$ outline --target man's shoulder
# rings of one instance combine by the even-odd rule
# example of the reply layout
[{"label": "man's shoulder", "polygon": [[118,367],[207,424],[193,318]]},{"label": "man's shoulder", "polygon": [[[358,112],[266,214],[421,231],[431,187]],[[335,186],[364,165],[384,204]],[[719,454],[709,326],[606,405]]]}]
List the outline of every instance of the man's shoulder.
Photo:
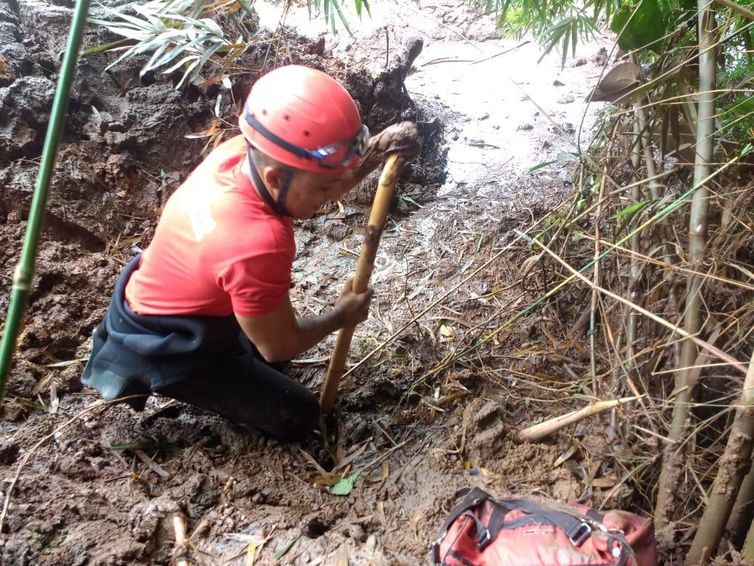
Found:
[{"label": "man's shoulder", "polygon": [[269,213],[267,209],[245,194],[229,192],[216,201],[213,215],[217,220],[217,237],[232,248],[252,250],[256,253],[280,252],[287,255],[295,253],[295,241],[292,223],[287,219]]},{"label": "man's shoulder", "polygon": [[221,143],[210,152],[205,161],[214,162],[223,162],[229,158],[236,159],[245,156],[247,148],[246,142],[242,135],[236,135]]}]

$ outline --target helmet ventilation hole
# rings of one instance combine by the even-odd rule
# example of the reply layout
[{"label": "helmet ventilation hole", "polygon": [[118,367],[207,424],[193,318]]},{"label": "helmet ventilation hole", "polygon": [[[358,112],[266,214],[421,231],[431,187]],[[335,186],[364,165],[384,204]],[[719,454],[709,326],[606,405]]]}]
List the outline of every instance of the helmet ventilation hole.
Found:
[{"label": "helmet ventilation hole", "polygon": [[305,137],[309,137],[310,136],[310,132],[308,130],[304,130],[303,133],[303,134]]},{"label": "helmet ventilation hole", "polygon": [[287,121],[291,120],[290,119],[290,116],[287,114],[286,114],[282,117]]},{"label": "helmet ventilation hole", "polygon": [[264,109],[261,111],[262,115],[266,116],[268,113],[266,109]]}]

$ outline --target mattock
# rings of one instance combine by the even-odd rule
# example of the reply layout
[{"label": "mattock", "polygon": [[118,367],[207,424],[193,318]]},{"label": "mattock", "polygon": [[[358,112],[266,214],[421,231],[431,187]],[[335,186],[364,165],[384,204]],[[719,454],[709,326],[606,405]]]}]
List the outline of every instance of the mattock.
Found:
[{"label": "mattock", "polygon": [[[398,175],[403,164],[403,158],[396,155],[389,155],[380,177],[369,219],[365,237],[360,254],[356,274],[353,281],[353,292],[362,293],[367,291],[382,233],[386,220]],[[329,412],[334,403],[355,327],[343,327],[339,333],[327,372],[320,398],[320,406],[323,413]]]}]

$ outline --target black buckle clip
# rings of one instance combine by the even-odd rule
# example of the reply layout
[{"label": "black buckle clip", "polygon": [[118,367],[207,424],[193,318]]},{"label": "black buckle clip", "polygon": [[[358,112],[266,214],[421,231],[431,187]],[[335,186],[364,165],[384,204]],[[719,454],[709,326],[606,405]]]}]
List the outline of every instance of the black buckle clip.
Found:
[{"label": "black buckle clip", "polygon": [[441,563],[440,554],[440,538],[432,543],[431,547],[432,565],[438,565]]},{"label": "black buckle clip", "polygon": [[585,522],[581,522],[575,529],[568,533],[569,538],[572,544],[577,547],[584,543],[592,534],[592,529],[591,525]]},{"label": "black buckle clip", "polygon": [[491,534],[488,529],[484,528],[483,527],[482,531],[477,534],[477,545],[480,551],[488,546],[491,542],[492,538]]}]

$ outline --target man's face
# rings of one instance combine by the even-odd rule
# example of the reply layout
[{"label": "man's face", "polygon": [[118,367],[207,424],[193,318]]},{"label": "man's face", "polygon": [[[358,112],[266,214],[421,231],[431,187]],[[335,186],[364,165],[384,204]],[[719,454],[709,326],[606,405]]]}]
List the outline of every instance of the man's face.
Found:
[{"label": "man's face", "polygon": [[[327,203],[339,200],[352,185],[347,182],[351,172],[339,173],[316,173],[304,171],[296,171],[293,175],[285,202],[285,209],[293,217],[299,219],[306,219],[310,218]],[[280,190],[285,177],[285,171],[277,168],[265,168],[264,177],[273,198],[277,201]]]}]

